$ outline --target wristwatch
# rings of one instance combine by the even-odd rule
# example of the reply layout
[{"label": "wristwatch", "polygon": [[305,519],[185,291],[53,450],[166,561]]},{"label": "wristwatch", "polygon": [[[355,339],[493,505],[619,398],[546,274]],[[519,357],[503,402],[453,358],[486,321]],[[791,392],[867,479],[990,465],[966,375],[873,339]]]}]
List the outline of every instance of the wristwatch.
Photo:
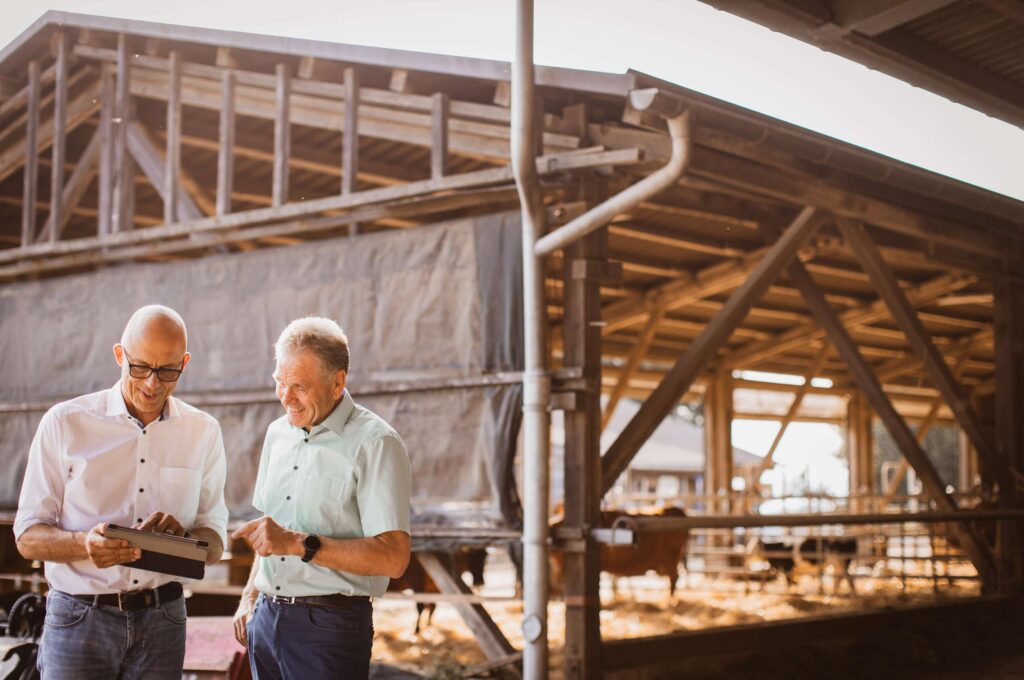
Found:
[{"label": "wristwatch", "polygon": [[303,544],[305,551],[302,557],[302,561],[307,563],[311,561],[321,546],[321,538],[314,534],[308,534],[303,541]]}]

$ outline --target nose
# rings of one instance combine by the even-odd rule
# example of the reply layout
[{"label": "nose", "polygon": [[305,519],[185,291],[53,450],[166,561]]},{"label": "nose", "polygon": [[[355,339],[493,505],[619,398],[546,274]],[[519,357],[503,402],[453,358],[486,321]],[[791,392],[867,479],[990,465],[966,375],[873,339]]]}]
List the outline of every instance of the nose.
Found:
[{"label": "nose", "polygon": [[154,371],[144,381],[145,386],[151,390],[154,390],[159,387],[159,381],[156,372]]}]

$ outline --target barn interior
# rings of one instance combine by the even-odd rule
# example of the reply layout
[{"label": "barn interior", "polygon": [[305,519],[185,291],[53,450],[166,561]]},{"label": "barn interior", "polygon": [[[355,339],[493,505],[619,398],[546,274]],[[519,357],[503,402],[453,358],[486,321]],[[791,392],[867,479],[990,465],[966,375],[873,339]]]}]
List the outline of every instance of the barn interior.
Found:
[{"label": "barn interior", "polygon": [[[949,617],[1014,601],[1024,584],[1021,489],[1024,448],[1024,204],[636,72],[613,74],[534,66],[528,48],[514,64],[51,12],[0,52],[0,344],[0,447],[10,472],[0,483],[7,521],[13,515],[31,436],[44,411],[59,400],[112,383],[106,352],[131,310],[160,293],[192,323],[209,370],[188,376],[179,395],[221,419],[233,472],[228,491],[234,519],[245,518],[263,431],[279,410],[269,383],[272,339],[293,314],[315,312],[338,318],[353,337],[353,393],[406,432],[417,480],[413,545],[439,593],[463,618],[487,660],[475,670],[548,677],[550,641],[562,641],[562,677],[635,677],[668,672],[698,655],[772,647],[780,638],[813,640],[927,617]],[[601,559],[611,551],[638,552],[683,535],[686,573],[747,585],[802,550],[793,540],[818,539],[808,558],[821,580],[831,539],[852,539],[858,565],[907,563],[906,536],[926,547],[902,578],[926,583],[935,601],[816,617],[611,640],[602,638]],[[1002,2],[881,3],[875,14],[841,2],[713,3],[1018,124],[1024,119],[1024,17]],[[780,515],[761,480],[788,426],[804,421],[840,425],[850,465],[848,494]],[[701,486],[654,499],[630,493],[629,465],[665,418],[687,404],[700,410],[705,454]],[[482,597],[454,575],[444,555],[463,546],[504,548],[519,562],[526,544],[523,623],[520,649],[492,618]],[[737,465],[731,425],[736,419],[778,421],[780,428],[763,459]],[[940,476],[925,436],[939,427],[956,433],[957,478]],[[561,565],[564,631],[547,625],[549,542]],[[8,528],[3,543],[4,588],[23,587],[34,568],[21,563]],[[555,459],[530,434],[551,439],[541,412],[558,412],[564,443]],[[878,439],[885,436],[901,457],[884,479],[879,475]],[[562,509],[550,507],[547,475],[560,465]],[[248,571],[242,546],[234,546],[230,574]],[[542,235],[523,257],[524,223]],[[628,403],[632,415],[615,432],[605,428]],[[853,573],[857,584],[874,578],[870,565]],[[647,506],[682,504],[682,517]],[[631,514],[607,527],[611,506]],[[921,485],[907,494],[907,474]]]}]

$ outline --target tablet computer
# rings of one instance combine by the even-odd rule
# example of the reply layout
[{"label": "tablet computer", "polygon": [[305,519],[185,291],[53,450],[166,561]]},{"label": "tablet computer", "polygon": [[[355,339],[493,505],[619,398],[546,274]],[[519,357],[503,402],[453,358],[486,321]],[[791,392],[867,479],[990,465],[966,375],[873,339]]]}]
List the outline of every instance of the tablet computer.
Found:
[{"label": "tablet computer", "polygon": [[140,558],[123,566],[195,579],[203,579],[205,574],[205,563],[209,548],[207,541],[136,529],[109,524],[103,534],[109,538],[126,540],[131,547],[140,549],[142,553]]}]

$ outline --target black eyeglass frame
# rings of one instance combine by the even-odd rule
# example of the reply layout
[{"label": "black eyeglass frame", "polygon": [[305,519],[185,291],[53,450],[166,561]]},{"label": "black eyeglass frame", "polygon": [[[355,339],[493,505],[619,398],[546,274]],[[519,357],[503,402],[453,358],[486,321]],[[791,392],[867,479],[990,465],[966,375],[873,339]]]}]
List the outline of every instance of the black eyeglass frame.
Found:
[{"label": "black eyeglass frame", "polygon": [[[139,380],[143,380],[147,379],[155,372],[159,381],[169,383],[173,383],[178,381],[183,371],[183,368],[175,369],[163,367],[156,368],[142,364],[132,364],[129,356],[126,350],[122,347],[125,358],[128,363],[129,373],[131,377]],[[135,373],[136,369],[141,369],[145,375],[138,375]],[[168,373],[174,377],[167,378]],[[182,364],[185,362],[183,358]]]}]

